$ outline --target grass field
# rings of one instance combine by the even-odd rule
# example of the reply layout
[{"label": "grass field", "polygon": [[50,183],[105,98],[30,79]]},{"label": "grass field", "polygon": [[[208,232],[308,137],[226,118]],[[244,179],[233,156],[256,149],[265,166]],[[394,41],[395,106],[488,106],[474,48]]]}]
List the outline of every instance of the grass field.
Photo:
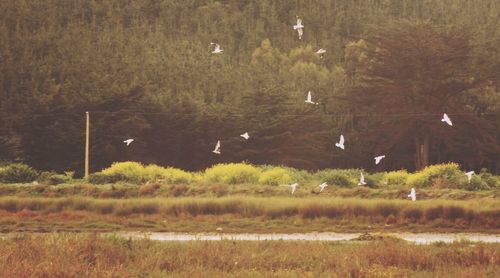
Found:
[{"label": "grass field", "polygon": [[[408,200],[409,188],[371,188],[360,186],[349,188],[330,186],[318,195],[319,189],[317,185],[301,186],[292,196],[288,186],[266,186],[255,184],[245,184],[231,185],[219,183],[196,184],[173,184],[151,183],[141,185],[126,183],[121,183],[94,185],[82,182],[73,182],[73,183],[54,185],[40,184],[36,185],[30,184],[0,184],[0,196],[39,197],[56,197],[79,196],[98,198],[128,198],[151,197],[221,197],[238,195],[264,197],[285,197],[304,198],[313,197],[317,195],[324,197],[379,199],[391,199]],[[477,191],[471,191],[453,188],[430,188],[417,189],[418,200],[435,199],[464,200],[481,199],[491,199],[500,198],[500,189],[496,189]]]},{"label": "grass field", "polygon": [[218,227],[223,227],[226,232],[286,232],[329,231],[358,232],[370,230],[396,231],[400,230],[417,232],[426,231],[468,231],[498,233],[500,226],[500,211],[497,200],[469,200],[465,201],[447,200],[427,200],[415,202],[403,200],[327,198],[323,197],[297,198],[285,197],[255,197],[233,196],[232,197],[210,198],[191,197],[173,198],[98,199],[86,197],[45,198],[41,197],[0,197],[0,226],[3,232],[18,231],[36,231],[69,230],[79,231],[92,230],[104,231],[123,230],[202,232],[213,231]]},{"label": "grass field", "polygon": [[414,245],[390,239],[380,241],[351,243],[297,242],[234,242],[230,241],[214,242],[155,242],[148,240],[131,240],[100,236],[96,234],[50,234],[46,235],[18,235],[13,238],[0,239],[0,277],[198,277],[409,277],[500,277],[500,244],[472,244],[465,242],[450,244]]}]

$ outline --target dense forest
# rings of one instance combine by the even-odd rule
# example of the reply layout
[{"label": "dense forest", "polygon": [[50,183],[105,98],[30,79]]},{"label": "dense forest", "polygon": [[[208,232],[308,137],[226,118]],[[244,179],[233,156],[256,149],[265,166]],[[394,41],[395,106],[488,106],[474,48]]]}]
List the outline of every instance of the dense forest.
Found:
[{"label": "dense forest", "polygon": [[[487,168],[495,172],[500,172],[500,1],[492,0],[225,0],[2,0],[0,4],[0,161],[24,161],[38,169],[83,171],[85,136],[85,112],[89,110],[91,127],[90,161],[91,171],[97,171],[115,161],[130,160],[196,170],[216,163],[246,161],[257,164],[277,164],[312,170],[330,167],[362,167],[369,170],[419,169],[429,164],[454,161],[469,169]],[[300,41],[293,27],[297,15],[303,20],[304,34]],[[345,136],[345,151],[335,147],[341,133]],[[223,54],[213,54],[211,42],[220,44]],[[442,113],[447,113],[453,122],[453,127],[441,121]],[[309,90],[318,105],[312,105],[304,101]],[[383,154],[387,157],[378,165],[373,164],[373,157]],[[217,140],[221,140],[221,155],[212,153]],[[128,147],[122,142],[129,137],[136,140]],[[245,131],[251,136],[247,141],[239,135]],[[322,56],[315,52],[320,48],[327,50]]]}]

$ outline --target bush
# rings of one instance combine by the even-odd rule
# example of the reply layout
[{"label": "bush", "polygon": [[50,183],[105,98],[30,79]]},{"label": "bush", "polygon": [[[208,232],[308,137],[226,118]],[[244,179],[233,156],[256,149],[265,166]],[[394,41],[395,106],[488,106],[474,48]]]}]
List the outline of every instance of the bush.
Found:
[{"label": "bush", "polygon": [[192,182],[193,180],[193,174],[190,173],[176,168],[168,167],[169,168],[164,168],[163,173],[163,177],[165,178],[168,183],[177,184],[188,184]]},{"label": "bush", "polygon": [[442,164],[432,165],[427,167],[420,171],[410,175],[407,180],[407,184],[412,187],[428,187],[433,186],[447,188],[462,188],[467,179],[464,179],[464,173],[459,169],[459,165],[455,163],[448,163],[446,164]]},{"label": "bush", "polygon": [[[148,181],[164,181],[168,183],[178,184],[183,183],[189,183],[194,179],[192,174],[179,169],[169,167],[165,168],[157,165],[151,164],[145,167],[141,163],[135,162],[120,162],[118,163],[113,163],[111,167],[104,169],[101,173],[103,176],[98,177],[98,179],[103,178],[104,183],[111,182],[116,179],[133,183],[139,184]],[[101,184],[102,180],[98,180]]]},{"label": "bush", "polygon": [[71,182],[72,178],[66,175],[56,174],[57,175],[52,175],[48,178],[47,183],[50,185],[56,185]]},{"label": "bush", "polygon": [[365,176],[366,187],[375,188],[379,187],[383,178],[385,173],[381,172],[380,173],[368,174],[364,174]]},{"label": "bush", "polygon": [[56,185],[71,182],[72,178],[70,177],[71,176],[58,174],[54,172],[43,172],[38,176],[37,181],[45,183],[49,185]]},{"label": "bush", "polygon": [[140,163],[127,161],[129,162],[118,162],[114,163],[108,168],[100,172],[103,174],[109,176],[116,176],[123,177],[123,179],[129,182],[136,183],[142,183],[148,180],[148,176],[144,166]]},{"label": "bush", "polygon": [[292,174],[286,169],[277,167],[263,172],[260,176],[259,181],[260,184],[278,186],[276,185],[289,184],[292,182]]},{"label": "bush", "polygon": [[43,183],[48,183],[49,178],[54,175],[57,175],[57,173],[52,171],[42,171],[37,178],[37,181]]},{"label": "bush", "polygon": [[113,175],[107,175],[100,172],[98,172],[89,175],[88,180],[91,184],[100,184],[115,183],[121,181],[125,179],[122,175],[117,174]]},{"label": "bush", "polygon": [[258,182],[260,170],[255,167],[251,165],[243,163],[231,163],[229,164],[218,164],[212,167],[205,170],[204,177],[205,181],[231,184],[254,183]]},{"label": "bush", "polygon": [[410,175],[406,170],[399,170],[397,171],[392,171],[384,174],[383,179],[382,177],[381,183],[382,185],[393,186],[402,186],[406,185],[407,180]]},{"label": "bush", "polygon": [[482,181],[484,181],[489,188],[495,188],[499,186],[500,186],[500,181],[499,176],[495,176],[488,172],[487,169],[483,168],[480,172],[479,175]]},{"label": "bush", "polygon": [[14,164],[10,164],[0,169],[0,182],[9,183],[25,183],[32,182],[36,180],[39,174],[38,172],[25,164],[16,163]]},{"label": "bush", "polygon": [[470,182],[467,182],[464,187],[464,189],[472,191],[486,190],[490,188],[489,187],[488,184],[484,181],[482,180],[481,176],[477,175],[473,175]]},{"label": "bush", "polygon": [[138,171],[137,175],[139,175],[141,180],[150,181],[155,181],[163,179],[164,175],[164,168],[157,165],[151,164],[149,166],[143,167]]},{"label": "bush", "polygon": [[326,182],[330,185],[336,185],[342,187],[348,187],[352,186],[357,185],[360,175],[362,170],[354,169],[329,169],[327,170],[318,171],[314,175],[314,177],[322,182]]}]

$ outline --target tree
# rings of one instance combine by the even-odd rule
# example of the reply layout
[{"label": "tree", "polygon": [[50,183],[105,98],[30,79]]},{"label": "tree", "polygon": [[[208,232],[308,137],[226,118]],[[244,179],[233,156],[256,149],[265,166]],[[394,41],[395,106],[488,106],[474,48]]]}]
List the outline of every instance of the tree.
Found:
[{"label": "tree", "polygon": [[[467,145],[478,154],[485,154],[498,151],[495,135],[495,125],[483,118],[472,110],[465,100],[472,90],[489,81],[493,77],[477,69],[481,67],[473,57],[470,36],[465,29],[438,27],[428,23],[414,22],[398,20],[377,26],[372,26],[362,40],[348,45],[346,51],[346,64],[352,83],[347,90],[346,97],[357,113],[369,116],[363,131],[367,139],[375,141],[381,152],[399,151],[404,153],[413,143],[414,163],[415,169],[421,169],[430,163],[453,158],[450,154]],[[445,111],[456,122],[453,127],[444,125],[440,120]]]}]

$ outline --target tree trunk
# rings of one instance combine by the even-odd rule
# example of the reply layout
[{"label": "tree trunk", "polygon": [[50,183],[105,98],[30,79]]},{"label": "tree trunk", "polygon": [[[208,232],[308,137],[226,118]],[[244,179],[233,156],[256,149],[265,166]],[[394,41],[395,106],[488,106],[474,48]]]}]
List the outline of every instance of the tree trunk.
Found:
[{"label": "tree trunk", "polygon": [[416,170],[420,170],[424,168],[429,165],[429,134],[428,136],[427,134],[422,137],[417,137],[415,141],[416,151],[416,156],[415,166]]}]

